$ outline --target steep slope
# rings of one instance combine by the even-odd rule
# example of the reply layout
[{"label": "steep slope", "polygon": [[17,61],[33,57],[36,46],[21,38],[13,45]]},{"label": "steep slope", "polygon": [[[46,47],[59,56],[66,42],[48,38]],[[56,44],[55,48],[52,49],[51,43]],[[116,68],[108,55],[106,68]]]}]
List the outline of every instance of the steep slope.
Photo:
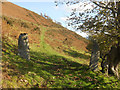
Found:
[{"label": "steep slope", "polygon": [[[119,84],[120,82],[114,77],[110,77],[110,78],[105,75],[103,75],[99,72],[95,73],[89,70],[88,71],[88,67],[90,56],[91,55],[87,52],[86,47],[88,43],[88,40],[69,30],[55,23],[50,19],[46,17],[43,17],[35,13],[24,8],[18,6],[9,2],[3,2],[2,5],[3,12],[2,23],[2,76],[3,74],[2,81],[2,87],[5,88],[85,88],[106,88],[104,87],[120,88]],[[31,57],[30,61],[28,61],[18,56],[18,40],[19,34],[22,32],[27,32],[28,34],[29,41],[30,45],[30,57]]]},{"label": "steep slope", "polygon": [[38,24],[48,25],[52,25],[52,22],[48,21],[50,20],[47,20],[41,16],[35,13],[24,8],[18,6],[12,3],[8,2],[3,2],[2,7],[2,8],[3,13],[2,14],[9,17],[13,18],[17,18],[25,20],[31,22]]},{"label": "steep slope", "polygon": [[[35,29],[39,29],[42,30],[38,27],[41,26],[39,25],[47,27],[48,29],[46,32],[46,39],[47,43],[51,45],[53,47],[60,47],[66,43],[63,43],[66,38],[67,38],[66,44],[69,46],[72,46],[79,50],[86,50],[86,46],[88,42],[87,40],[76,34],[76,33],[69,30],[55,23],[50,19],[49,18],[47,19],[35,13],[24,8],[22,8],[16,5],[9,2],[3,2],[2,6],[3,16],[5,16],[7,19],[4,18],[3,27],[3,34],[7,34],[7,35],[9,34],[7,33],[14,32],[10,34],[13,35],[17,35],[13,37],[15,37],[19,35],[19,33],[24,31],[28,33],[28,34],[30,33],[29,37],[30,35],[31,37],[31,33],[34,33],[33,30],[35,31],[39,31]],[[9,22],[5,21],[6,20],[9,19],[11,22],[12,23],[16,24],[13,26],[11,27],[7,27],[5,25],[5,23],[9,24]],[[17,29],[13,31],[11,30],[15,29]],[[18,26],[16,27],[18,28],[14,28],[15,25],[15,27]],[[53,41],[55,42],[51,41],[51,40],[55,40]],[[33,27],[34,25],[34,29]],[[8,28],[6,29],[4,28]],[[48,39],[52,39],[50,40]],[[33,37],[32,38],[33,40]]]}]

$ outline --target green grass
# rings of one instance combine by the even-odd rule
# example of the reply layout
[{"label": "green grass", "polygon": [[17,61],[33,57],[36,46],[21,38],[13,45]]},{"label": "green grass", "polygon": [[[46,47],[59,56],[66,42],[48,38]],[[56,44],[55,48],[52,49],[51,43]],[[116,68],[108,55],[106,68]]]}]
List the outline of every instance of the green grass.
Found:
[{"label": "green grass", "polygon": [[[3,88],[120,88],[120,81],[118,80],[113,76],[109,76],[109,77],[103,74],[99,71],[97,72],[93,72],[89,70],[88,69],[88,64],[86,64],[88,61],[86,57],[84,56],[89,56],[89,54],[85,54],[81,52],[79,52],[73,49],[72,49],[71,53],[68,49],[68,52],[64,55],[65,54],[61,54],[52,49],[49,44],[48,44],[43,40],[45,39],[44,35],[46,31],[46,28],[42,27],[41,30],[42,30],[40,38],[40,47],[37,47],[37,45],[32,43],[30,52],[31,60],[29,61],[26,60],[17,55],[17,45],[7,40],[4,40],[3,43],[4,50],[2,51],[3,57],[2,56],[3,68],[3,74],[5,74],[2,82]],[[78,53],[76,57],[75,53]],[[81,55],[81,58],[79,58],[79,55]]]}]

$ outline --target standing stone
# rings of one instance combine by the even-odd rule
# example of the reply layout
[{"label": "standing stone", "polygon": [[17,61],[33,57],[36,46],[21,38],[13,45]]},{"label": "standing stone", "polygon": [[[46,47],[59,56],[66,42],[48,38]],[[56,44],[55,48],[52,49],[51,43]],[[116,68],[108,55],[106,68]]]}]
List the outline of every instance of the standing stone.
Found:
[{"label": "standing stone", "polygon": [[93,44],[92,52],[90,61],[89,68],[93,71],[97,71],[98,69],[98,62],[100,55],[99,47],[97,43],[97,42],[94,41]]},{"label": "standing stone", "polygon": [[21,33],[18,40],[18,55],[19,55],[23,58],[27,60],[30,60],[29,50],[31,50],[29,48],[28,35],[27,33]]}]

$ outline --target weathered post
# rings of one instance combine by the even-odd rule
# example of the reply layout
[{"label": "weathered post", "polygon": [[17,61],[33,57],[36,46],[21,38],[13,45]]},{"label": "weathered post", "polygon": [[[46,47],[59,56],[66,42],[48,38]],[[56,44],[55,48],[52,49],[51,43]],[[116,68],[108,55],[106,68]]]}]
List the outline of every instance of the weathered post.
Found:
[{"label": "weathered post", "polygon": [[93,46],[90,60],[89,68],[93,71],[97,71],[98,69],[98,62],[100,55],[99,47],[96,41],[93,41]]},{"label": "weathered post", "polygon": [[29,50],[31,50],[29,48],[28,35],[27,33],[22,33],[19,35],[18,44],[18,55],[19,55],[23,58],[27,60],[30,60]]}]

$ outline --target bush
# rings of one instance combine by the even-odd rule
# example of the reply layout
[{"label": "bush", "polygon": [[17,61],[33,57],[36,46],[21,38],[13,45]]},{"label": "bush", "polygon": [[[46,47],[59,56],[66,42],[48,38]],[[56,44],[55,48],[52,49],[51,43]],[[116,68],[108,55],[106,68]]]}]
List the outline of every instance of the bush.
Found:
[{"label": "bush", "polygon": [[8,24],[11,26],[13,26],[13,21],[8,19],[7,17],[3,17],[3,18],[7,23]]},{"label": "bush", "polygon": [[34,31],[39,30],[41,29],[39,27],[35,27],[34,30]]},{"label": "bush", "polygon": [[28,23],[23,22],[21,23],[21,27],[29,28],[30,27],[26,24]]},{"label": "bush", "polygon": [[7,23],[8,24],[12,26],[13,26],[13,24],[11,20],[8,20]]}]

